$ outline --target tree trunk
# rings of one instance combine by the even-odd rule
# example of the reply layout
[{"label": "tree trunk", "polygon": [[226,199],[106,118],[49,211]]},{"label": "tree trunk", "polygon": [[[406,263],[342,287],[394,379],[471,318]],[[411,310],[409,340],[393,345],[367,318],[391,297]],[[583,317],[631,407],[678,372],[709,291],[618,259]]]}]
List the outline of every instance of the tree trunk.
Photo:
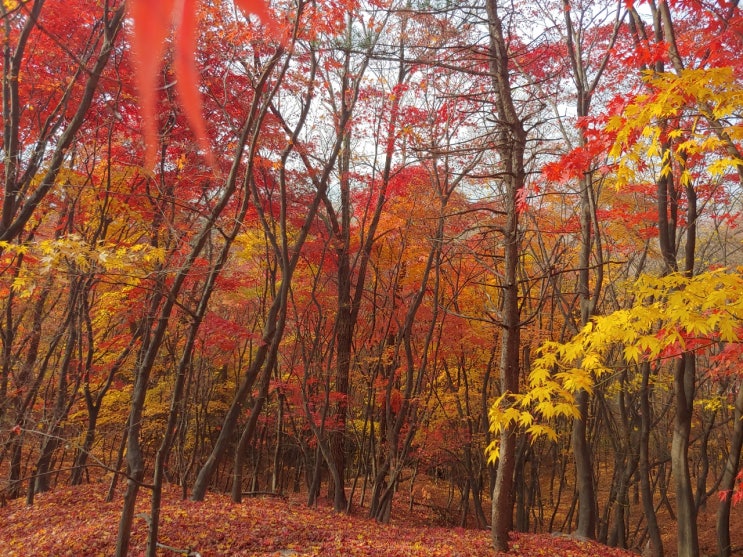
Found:
[{"label": "tree trunk", "polygon": [[743,389],[739,384],[733,419],[733,434],[730,443],[730,449],[726,460],[720,487],[720,491],[726,495],[720,502],[718,508],[716,525],[718,553],[718,557],[730,557],[732,551],[730,533],[730,519],[733,491],[736,486],[736,480],[740,463],[741,451],[743,444]]},{"label": "tree trunk", "polygon": [[86,391],[86,401],[88,412],[88,417],[85,436],[83,441],[83,445],[77,450],[70,479],[70,484],[74,486],[82,484],[83,476],[86,468],[87,460],[94,443],[98,416],[99,417],[100,405],[93,405],[90,397],[90,393]]},{"label": "tree trunk", "polygon": [[346,497],[344,481],[346,468],[346,431],[351,353],[354,325],[351,305],[350,288],[351,274],[349,262],[349,244],[347,214],[350,220],[347,188],[342,188],[344,230],[342,241],[343,247],[338,250],[339,261],[338,276],[338,302],[336,322],[337,361],[336,366],[335,389],[338,395],[338,399],[333,410],[336,422],[333,429],[329,434],[329,443],[331,456],[333,463],[332,467],[335,471],[333,496],[334,510],[338,512],[346,512],[348,505],[348,501]]},{"label": "tree trunk", "polygon": [[[88,422],[86,428],[86,433],[83,444],[78,451],[74,463],[70,481],[71,485],[77,485],[81,484],[87,461],[94,444],[97,424],[102,402],[112,383],[114,378],[128,358],[139,336],[135,335],[117,358],[109,370],[106,380],[97,393],[94,400],[89,384],[88,377],[91,365],[89,361],[86,367],[86,376],[83,389],[88,413]],[[92,333],[89,337],[90,356],[92,356],[93,348]],[[90,316],[86,314],[86,323]]]},{"label": "tree trunk", "polygon": [[[508,65],[509,57],[498,8],[498,0],[486,0],[489,31],[489,61],[491,81],[494,91],[498,116],[496,132],[497,150],[503,170],[503,179],[505,183],[506,222],[503,231],[504,258],[503,267],[503,283],[501,287],[501,356],[499,369],[500,373],[501,392],[516,394],[519,389],[520,345],[520,320],[519,289],[517,274],[520,252],[518,201],[525,182],[524,157],[526,145],[526,133],[513,101]],[[508,533],[513,527],[514,495],[514,477],[516,440],[515,427],[509,426],[503,430],[500,440],[500,452],[492,501],[491,539],[495,550],[508,551]]]},{"label": "tree trunk", "polygon": [[639,459],[640,488],[643,511],[648,525],[649,547],[649,557],[663,557],[663,547],[653,497],[653,491],[651,487],[649,450],[650,432],[652,424],[652,418],[650,402],[651,385],[649,380],[650,372],[650,363],[642,363],[642,384],[640,390],[640,407],[641,413]]},{"label": "tree trunk", "polygon": [[691,353],[686,353],[680,357],[674,372],[674,391],[676,403],[676,413],[672,438],[671,461],[674,480],[677,508],[677,544],[679,557],[699,557],[699,551],[696,514],[692,481],[690,475],[688,456],[688,452],[692,418],[696,364],[695,355]]},{"label": "tree trunk", "polygon": [[282,493],[282,468],[281,457],[283,449],[283,416],[284,398],[281,393],[277,393],[278,410],[276,422],[276,444],[273,453],[271,484],[271,491],[274,493]]},{"label": "tree trunk", "polygon": [[23,435],[16,435],[10,441],[11,445],[10,452],[10,470],[8,484],[6,489],[9,499],[15,499],[21,496],[22,490],[22,485],[21,481],[22,473]]},{"label": "tree trunk", "polygon": [[[121,514],[115,552],[116,557],[125,557],[128,553],[130,538],[138,492],[144,478],[144,458],[142,454],[139,439],[141,428],[145,397],[154,355],[150,358],[146,357],[147,351],[144,347],[135,370],[135,382],[132,392],[128,422],[126,459],[128,472],[127,479],[127,487]],[[155,296],[155,305],[159,300],[159,296]]]},{"label": "tree trunk", "polygon": [[235,449],[233,475],[231,495],[233,502],[240,503],[242,496],[242,465],[244,457],[253,438],[257,424],[259,415],[268,396],[268,390],[273,362],[271,362],[271,368],[267,366],[262,377],[258,395],[253,402],[248,420],[244,427],[237,445]]},{"label": "tree trunk", "polygon": [[53,454],[60,443],[61,423],[67,414],[68,406],[68,376],[71,364],[79,339],[77,307],[77,302],[82,282],[76,281],[71,287],[69,306],[69,317],[66,323],[68,331],[64,352],[58,369],[57,392],[51,418],[51,424],[47,430],[36,466],[34,476],[30,482],[26,504],[32,505],[34,494],[48,491],[50,487],[50,468]]},{"label": "tree trunk", "polygon": [[[504,428],[500,438],[499,453],[495,484],[492,500],[491,537],[494,548],[499,551],[508,551],[509,532],[513,529],[514,493],[514,476],[516,460],[516,438],[515,427]],[[509,392],[516,393],[518,389],[518,356],[519,332],[518,328],[503,331],[503,339],[501,365],[501,381],[503,392]]]},{"label": "tree trunk", "polygon": [[[209,456],[197,475],[191,494],[192,501],[202,501],[205,496],[213,475],[230,443],[240,414],[251,390],[263,366],[269,349],[274,350],[273,341],[274,335],[282,333],[276,331],[276,324],[269,321],[271,328],[264,333],[262,343],[252,361],[248,370],[245,374],[223,421],[218,438]],[[280,305],[279,298],[276,298],[269,314],[268,320],[274,319],[273,315]]]},{"label": "tree trunk", "polygon": [[582,418],[573,421],[571,437],[571,443],[574,455],[576,470],[576,487],[578,494],[578,526],[575,534],[581,537],[594,539],[596,529],[596,502],[591,454],[586,436],[586,422],[588,414],[588,394],[584,389],[576,393],[576,403]]}]

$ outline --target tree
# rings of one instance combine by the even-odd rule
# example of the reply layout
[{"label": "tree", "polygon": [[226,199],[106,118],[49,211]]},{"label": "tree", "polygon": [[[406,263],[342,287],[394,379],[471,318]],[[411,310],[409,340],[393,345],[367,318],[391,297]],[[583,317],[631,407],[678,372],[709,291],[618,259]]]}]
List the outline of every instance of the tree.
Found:
[{"label": "tree", "polygon": [[[581,243],[579,262],[580,327],[585,326],[597,308],[603,284],[604,270],[603,250],[597,214],[597,188],[590,168],[579,178]],[[600,57],[594,61],[585,59],[586,46],[580,42],[587,35],[576,28],[572,18],[573,8],[567,0],[564,3],[565,36],[576,92],[576,115],[579,120],[588,117],[592,99],[595,95],[600,81],[609,62],[609,58],[619,30],[621,9],[617,4],[612,32]],[[586,425],[588,418],[588,392],[581,391],[576,394],[580,418],[574,420],[571,441],[576,467],[576,479],[579,503],[577,534],[589,538],[595,538],[597,507],[590,450],[586,437]],[[586,149],[587,140],[585,130],[578,127],[578,149]],[[592,268],[596,270],[594,280],[590,281]],[[584,13],[578,13],[578,21],[584,20]],[[592,61],[596,68],[591,68]],[[596,257],[591,261],[592,254]]]},{"label": "tree", "polygon": [[[84,367],[77,357],[86,341],[80,335],[84,331],[91,277],[84,244],[68,236],[75,230],[79,198],[76,192],[83,180],[78,164],[84,150],[75,147],[76,138],[100,124],[99,111],[106,106],[107,82],[119,62],[114,53],[124,12],[123,5],[107,2],[91,10],[87,5],[38,1],[1,7],[5,35],[3,65],[3,206],[0,221],[0,253],[5,252],[19,282],[8,285],[2,329],[3,359],[0,393],[4,401],[0,415],[4,418],[8,409],[5,402],[11,402],[19,428],[32,420],[31,412],[49,371],[58,378],[57,388],[50,391],[56,397],[54,419],[50,421],[27,496],[31,501],[36,490],[47,490],[52,456],[58,446],[64,420],[76,398],[80,382],[74,379],[73,369]],[[82,262],[84,276],[64,283],[70,292],[54,292],[51,277],[58,272],[65,273],[64,266],[56,258],[70,256],[69,272]],[[10,496],[20,495],[22,437],[16,438],[11,449]],[[51,312],[52,319],[59,318],[60,329],[47,345],[44,330],[57,293],[69,300],[66,313]],[[25,305],[32,300],[34,309],[27,336],[23,331]],[[52,262],[45,268],[23,253],[34,253]],[[86,14],[80,25],[75,25],[70,14],[79,12]],[[60,349],[64,354],[55,375],[53,361]],[[22,358],[21,374],[14,374]],[[15,393],[7,397],[9,385]],[[93,347],[88,345],[88,359]]]},{"label": "tree", "polygon": [[[505,223],[503,229],[504,261],[503,266],[503,284],[501,292],[501,349],[499,369],[502,394],[513,395],[519,392],[521,316],[517,275],[520,248],[519,209],[525,185],[526,175],[524,161],[527,137],[522,117],[518,114],[513,97],[509,67],[509,47],[499,12],[499,4],[494,0],[487,0],[489,46],[488,61],[498,119],[494,144],[502,167],[499,178],[505,183]],[[500,432],[497,473],[492,502],[491,536],[495,550],[508,551],[508,533],[513,527],[514,490],[513,485],[515,466],[516,429],[511,425],[495,430]]]},{"label": "tree", "polygon": [[[300,86],[302,94],[298,113],[282,112],[281,105],[271,100],[267,108],[281,130],[291,139],[279,152],[276,160],[277,174],[275,181],[276,187],[261,191],[253,184],[250,192],[259,214],[263,232],[269,240],[278,263],[281,281],[268,313],[261,346],[251,362],[226,415],[219,437],[194,486],[192,496],[194,500],[203,499],[211,476],[226,449],[241,409],[257,379],[260,391],[254,402],[236,450],[236,469],[239,465],[241,456],[252,438],[257,421],[267,397],[269,381],[276,365],[290,303],[291,281],[302,255],[302,249],[315,223],[316,217],[325,197],[344,143],[346,130],[350,123],[359,90],[343,91],[340,114],[332,138],[328,141],[326,158],[318,165],[309,154],[316,139],[309,130],[308,119],[315,102],[314,95],[318,85],[315,81],[321,61],[314,43],[316,28],[309,24],[306,30],[304,16],[314,22],[314,16],[305,4],[300,4],[293,37],[295,54],[309,70],[307,74],[297,75],[297,82],[289,85],[285,94],[296,100],[297,92],[292,87]],[[294,179],[301,180],[291,165],[296,161],[304,170],[301,176],[302,186],[312,192],[304,195],[301,187],[293,190]],[[289,56],[285,60],[279,75],[285,76],[294,60]],[[335,477],[334,484],[340,488],[342,482],[335,469],[331,468]],[[233,485],[233,489],[240,489],[239,485]]]},{"label": "tree", "polygon": [[[115,47],[124,15],[124,5],[106,1],[100,10],[91,10],[68,3],[35,0],[31,3],[23,3],[12,13],[4,4],[2,10],[5,38],[3,66],[3,158],[4,178],[2,214],[0,220],[0,241],[9,242],[20,236],[40,202],[53,188],[66,158],[96,96],[98,85]],[[33,76],[36,69],[44,68],[36,75],[40,78],[60,67],[56,63],[66,59],[74,65],[74,71],[67,82],[53,98],[38,99],[44,108],[39,114],[24,108],[36,105],[34,78],[26,80],[26,76]],[[90,22],[92,34],[74,37],[84,31],[84,27],[74,25],[71,13],[84,13],[98,17]],[[79,53],[67,50],[65,44],[83,45]],[[47,26],[60,32],[60,36],[48,36],[44,30]],[[33,55],[40,51],[44,58],[38,59]],[[38,172],[43,172],[43,177],[36,179]],[[65,79],[63,73],[56,78]]]}]

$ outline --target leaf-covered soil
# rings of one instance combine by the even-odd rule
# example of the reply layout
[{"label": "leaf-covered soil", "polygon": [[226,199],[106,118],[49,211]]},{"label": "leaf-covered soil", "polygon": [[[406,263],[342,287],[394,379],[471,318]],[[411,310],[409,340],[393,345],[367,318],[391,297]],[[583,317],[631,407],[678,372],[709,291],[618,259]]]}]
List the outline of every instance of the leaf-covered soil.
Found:
[{"label": "leaf-covered soil", "polygon": [[[362,517],[342,515],[322,507],[311,509],[298,500],[277,498],[250,498],[239,504],[234,504],[224,495],[210,494],[202,504],[181,499],[174,488],[164,494],[161,520],[160,543],[179,549],[196,549],[202,556],[339,556],[344,555],[397,556],[499,556],[489,546],[488,531],[429,527],[407,524],[401,517],[397,524],[383,525]],[[26,506],[23,500],[10,501],[0,512],[0,544],[3,556],[107,556],[113,553],[121,504],[120,497],[111,503],[104,502],[105,486],[93,484],[74,488],[61,488],[49,493],[38,495],[33,506]],[[510,556],[553,556],[578,557],[600,555],[610,557],[628,557],[631,553],[560,535],[522,535],[515,536]],[[133,528],[131,555],[143,555],[147,531],[146,518],[148,498],[143,492]],[[167,556],[177,554],[162,548],[157,554]]]}]

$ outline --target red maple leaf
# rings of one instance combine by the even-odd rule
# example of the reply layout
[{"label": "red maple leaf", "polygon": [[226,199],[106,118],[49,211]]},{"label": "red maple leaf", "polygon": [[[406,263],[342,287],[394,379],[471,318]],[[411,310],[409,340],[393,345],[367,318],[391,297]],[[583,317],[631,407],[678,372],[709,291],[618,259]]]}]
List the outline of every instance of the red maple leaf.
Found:
[{"label": "red maple leaf", "polygon": [[[203,116],[201,96],[198,89],[199,76],[194,57],[198,35],[198,0],[161,0],[154,2],[147,0],[130,0],[128,8],[133,25],[131,36],[133,53],[138,70],[137,75],[138,88],[141,99],[143,133],[146,145],[145,166],[152,169],[155,160],[157,140],[156,97],[158,72],[161,66],[166,39],[174,28],[174,65],[180,102],[195,136],[209,163],[215,166]],[[235,4],[246,14],[252,13],[258,15],[270,31],[272,36],[281,36],[264,0],[236,0]]]}]

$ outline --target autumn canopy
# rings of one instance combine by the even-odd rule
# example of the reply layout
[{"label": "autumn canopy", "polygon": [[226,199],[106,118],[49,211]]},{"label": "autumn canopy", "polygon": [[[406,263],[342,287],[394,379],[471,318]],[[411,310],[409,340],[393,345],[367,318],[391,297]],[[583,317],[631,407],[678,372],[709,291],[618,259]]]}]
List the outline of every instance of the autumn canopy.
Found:
[{"label": "autumn canopy", "polygon": [[[3,26],[0,257],[0,497],[7,528],[2,545],[29,555],[60,550],[47,537],[27,532],[17,512],[63,514],[97,496],[102,514],[74,526],[96,532],[82,553],[191,552],[330,551],[344,543],[361,554],[374,544],[363,535],[340,539],[327,522],[354,532],[360,517],[376,521],[375,537],[403,525],[388,555],[425,548],[415,529],[422,521],[472,529],[451,547],[435,532],[430,554],[469,550],[474,554],[598,551],[594,542],[656,556],[730,555],[743,542],[732,506],[743,498],[741,460],[743,437],[743,12],[735,1],[577,0],[452,2],[448,0],[213,0],[5,0],[0,8]],[[195,509],[249,523],[239,536],[183,520]],[[246,497],[264,497],[261,508],[299,520],[278,523],[241,504]],[[317,519],[316,532],[301,526]]]}]

